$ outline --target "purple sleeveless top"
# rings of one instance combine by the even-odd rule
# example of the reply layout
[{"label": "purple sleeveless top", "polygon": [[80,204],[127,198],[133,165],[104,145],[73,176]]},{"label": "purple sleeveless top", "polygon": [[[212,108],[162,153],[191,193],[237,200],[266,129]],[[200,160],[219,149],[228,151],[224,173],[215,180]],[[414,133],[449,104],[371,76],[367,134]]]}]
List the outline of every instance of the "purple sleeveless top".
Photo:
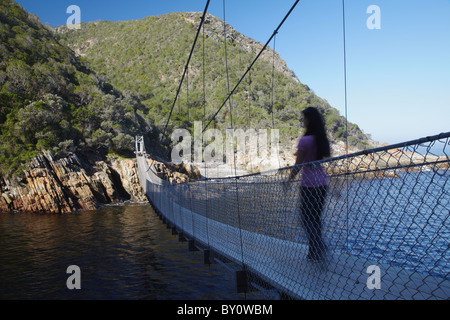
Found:
[{"label": "purple sleeveless top", "polygon": [[[324,186],[328,184],[328,178],[320,164],[316,164],[314,165],[307,165],[303,166],[302,171],[301,186],[306,187],[317,187]],[[315,138],[312,134],[307,136],[303,136],[299,141],[297,148],[304,152],[303,163],[311,162],[316,160],[317,147],[315,142]]]}]

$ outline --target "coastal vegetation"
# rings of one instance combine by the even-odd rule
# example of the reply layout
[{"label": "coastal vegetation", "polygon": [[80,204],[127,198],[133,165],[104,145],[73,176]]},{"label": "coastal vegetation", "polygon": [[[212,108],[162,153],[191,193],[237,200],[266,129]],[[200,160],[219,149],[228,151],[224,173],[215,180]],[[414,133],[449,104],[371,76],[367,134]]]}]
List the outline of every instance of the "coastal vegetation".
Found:
[{"label": "coastal vegetation", "polygon": [[[115,22],[105,21],[83,23],[80,30],[69,30],[65,25],[56,29],[62,41],[89,62],[91,67],[121,90],[130,90],[136,93],[148,108],[148,115],[159,127],[164,127],[173,105],[175,95],[201,19],[201,13],[179,12],[136,20]],[[230,126],[232,116],[234,127],[259,129],[274,128],[280,130],[281,145],[289,146],[292,139],[298,139],[302,125],[299,121],[301,110],[309,106],[317,107],[323,113],[332,142],[345,141],[346,131],[346,120],[328,102],[318,96],[306,85],[301,83],[277,52],[268,47],[230,99],[231,108],[227,103],[212,121],[217,128],[223,130]],[[189,67],[169,124],[170,128],[186,128],[192,131],[194,120],[203,120],[206,124],[212,119],[230,91],[234,87],[264,45],[241,34],[218,18],[208,14],[205,20],[204,28],[200,33]],[[349,124],[349,144],[361,149],[369,146],[369,139],[356,124]]]},{"label": "coastal vegetation", "polygon": [[131,156],[134,148],[134,137],[137,133],[150,135],[154,134],[151,119],[147,117],[148,110],[132,92],[116,90],[104,77],[95,73],[84,60],[77,57],[71,49],[60,43],[53,31],[43,25],[37,17],[24,11],[15,1],[5,0],[0,3],[0,169],[0,175],[21,174],[21,167],[39,153],[45,151],[50,151],[55,154],[70,152],[92,152],[100,154],[112,153]]},{"label": "coastal vegetation", "polygon": [[[211,119],[229,92],[228,85],[234,86],[263,45],[249,38],[226,25],[226,50],[223,33],[223,21],[209,14],[198,42],[168,128],[167,137],[162,136],[197,28],[201,13],[175,13],[130,21],[82,23],[80,30],[68,30],[65,25],[54,29],[42,24],[37,16],[28,13],[12,0],[3,0],[0,7],[0,176],[21,175],[23,165],[38,154],[48,150],[56,156],[71,153],[90,153],[101,155],[133,156],[135,135],[145,135],[147,150],[165,156],[171,142],[168,137],[174,128],[186,128],[192,131],[195,120],[203,120],[205,124]],[[302,84],[277,53],[268,48],[263,54],[230,100],[231,108],[225,107],[215,117],[213,124],[218,130],[229,127],[232,114],[234,127],[260,129],[275,128],[280,130],[281,144],[288,146],[299,136],[302,126],[299,120],[300,111],[309,106],[316,106],[322,113],[326,121],[331,142],[345,141],[345,119],[323,99],[319,97],[306,85]],[[349,124],[349,145],[366,148],[371,140],[354,124]]]}]

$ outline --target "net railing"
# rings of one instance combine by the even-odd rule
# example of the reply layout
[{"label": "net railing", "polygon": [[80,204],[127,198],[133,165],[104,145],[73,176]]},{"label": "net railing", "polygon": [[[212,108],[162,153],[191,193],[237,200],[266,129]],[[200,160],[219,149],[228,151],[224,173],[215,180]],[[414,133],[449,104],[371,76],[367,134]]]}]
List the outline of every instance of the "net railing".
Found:
[{"label": "net railing", "polygon": [[[450,185],[449,132],[431,137],[282,169],[238,177],[210,179],[178,184],[169,183],[161,179],[144,158],[138,157],[141,182],[150,201],[174,226],[198,244],[235,263],[245,274],[249,288],[274,290],[284,297],[299,299],[450,299],[449,263],[450,215]],[[328,174],[328,186],[320,190],[300,188],[304,168],[320,167]],[[289,177],[294,170],[295,178],[289,181]],[[321,200],[324,207],[319,211]]]}]

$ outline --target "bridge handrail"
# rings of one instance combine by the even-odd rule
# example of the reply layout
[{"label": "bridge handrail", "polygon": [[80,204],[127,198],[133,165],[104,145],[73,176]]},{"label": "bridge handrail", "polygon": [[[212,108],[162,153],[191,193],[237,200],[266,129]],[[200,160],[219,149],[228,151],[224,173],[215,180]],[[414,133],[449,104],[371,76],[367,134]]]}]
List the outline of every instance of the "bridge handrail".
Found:
[{"label": "bridge handrail", "polygon": [[[309,166],[322,165],[329,174],[328,194],[322,216],[322,234],[327,247],[326,258],[318,263],[307,259],[308,240],[299,213],[300,192],[295,186],[302,177],[301,170],[306,164],[242,176],[201,180],[177,184],[163,180],[152,171],[143,157],[138,157],[139,176],[150,201],[178,228],[204,244],[232,258],[248,272],[249,280],[264,286],[269,285],[295,298],[318,299],[450,299],[448,236],[450,232],[449,206],[450,202],[450,186],[448,182],[450,163],[448,152],[450,132],[310,163]],[[289,188],[285,188],[286,173],[290,170],[299,170],[298,175]],[[375,269],[381,270],[381,288],[377,288],[376,275]],[[442,155],[433,154],[432,150],[438,143]]]},{"label": "bridge handrail", "polygon": [[[442,139],[446,139],[450,138],[450,132],[445,132],[437,135],[425,137],[413,140],[408,141],[375,148],[365,150],[352,153],[310,162],[286,167],[277,169],[266,170],[266,171],[234,176],[223,177],[205,178],[202,180],[224,180],[233,178],[238,179],[250,177],[263,175],[265,176],[274,175],[287,170],[294,169],[299,170],[303,167],[309,165],[316,165],[344,160],[360,156],[389,151],[390,150],[423,144],[437,141]],[[446,159],[435,162],[429,163],[430,164],[443,162],[442,163],[448,162],[450,155],[445,153],[444,155]]]}]

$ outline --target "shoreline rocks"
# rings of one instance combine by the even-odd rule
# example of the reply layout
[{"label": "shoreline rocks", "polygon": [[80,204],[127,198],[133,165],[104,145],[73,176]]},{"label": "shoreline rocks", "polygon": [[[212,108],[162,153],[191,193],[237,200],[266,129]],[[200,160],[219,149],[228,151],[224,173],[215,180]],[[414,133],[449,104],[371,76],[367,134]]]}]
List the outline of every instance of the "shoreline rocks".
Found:
[{"label": "shoreline rocks", "polygon": [[74,154],[68,154],[65,158],[55,159],[49,152],[37,156],[30,162],[24,170],[24,178],[20,181],[9,179],[3,179],[0,183],[1,192],[0,203],[0,211],[7,212],[16,212],[68,213],[80,210],[95,210],[105,204],[116,203],[127,201],[147,201],[139,182],[136,161],[131,159],[118,160],[113,158],[97,161],[91,166],[83,162]]},{"label": "shoreline rocks", "polygon": [[[0,212],[24,212],[65,214],[82,210],[95,210],[104,205],[129,201],[136,202],[145,202],[147,199],[140,184],[136,160],[113,157],[101,159],[96,156],[84,156],[82,161],[75,153],[70,153],[63,157],[56,159],[48,152],[44,152],[31,160],[24,170],[24,178],[19,182],[17,178],[7,179],[0,178]],[[196,167],[190,164],[177,164],[158,161],[148,158],[149,163],[153,163],[159,176],[163,179],[177,183],[201,179],[202,175]]]},{"label": "shoreline rocks", "polygon": [[[92,160],[93,157],[85,156],[86,160],[80,160],[76,154],[70,153],[64,157],[55,159],[50,153],[46,152],[33,158],[24,170],[24,176],[21,180],[0,178],[0,212],[16,212],[69,213],[81,210],[95,210],[104,205],[129,201],[142,202],[147,201],[139,180],[136,160],[113,157]],[[379,177],[398,178],[399,171],[414,171],[438,169],[447,171],[450,167],[447,156],[441,157],[408,152],[400,149],[392,149],[384,152],[372,154],[364,154],[350,159],[350,163],[345,160],[336,161],[330,166],[326,166],[327,174],[341,174],[350,173],[367,178],[375,178]],[[218,170],[208,167],[208,174],[205,167],[203,174],[199,169],[203,166],[184,163],[178,164],[153,159],[147,155],[147,161],[152,164],[159,177],[172,183],[180,183],[204,179],[203,175],[217,174]],[[239,167],[244,170],[274,166],[278,167],[278,161],[267,159],[252,159],[253,163],[244,158],[240,158],[245,165]],[[280,159],[284,167],[292,165],[294,160],[293,156],[289,154],[283,154]]]},{"label": "shoreline rocks", "polygon": [[147,154],[146,156],[148,164],[153,166],[157,175],[162,179],[166,180],[172,183],[181,183],[190,181],[195,180],[199,180],[203,177],[199,169],[195,165],[188,163],[174,164],[176,163],[170,162],[158,161],[153,159]]}]

